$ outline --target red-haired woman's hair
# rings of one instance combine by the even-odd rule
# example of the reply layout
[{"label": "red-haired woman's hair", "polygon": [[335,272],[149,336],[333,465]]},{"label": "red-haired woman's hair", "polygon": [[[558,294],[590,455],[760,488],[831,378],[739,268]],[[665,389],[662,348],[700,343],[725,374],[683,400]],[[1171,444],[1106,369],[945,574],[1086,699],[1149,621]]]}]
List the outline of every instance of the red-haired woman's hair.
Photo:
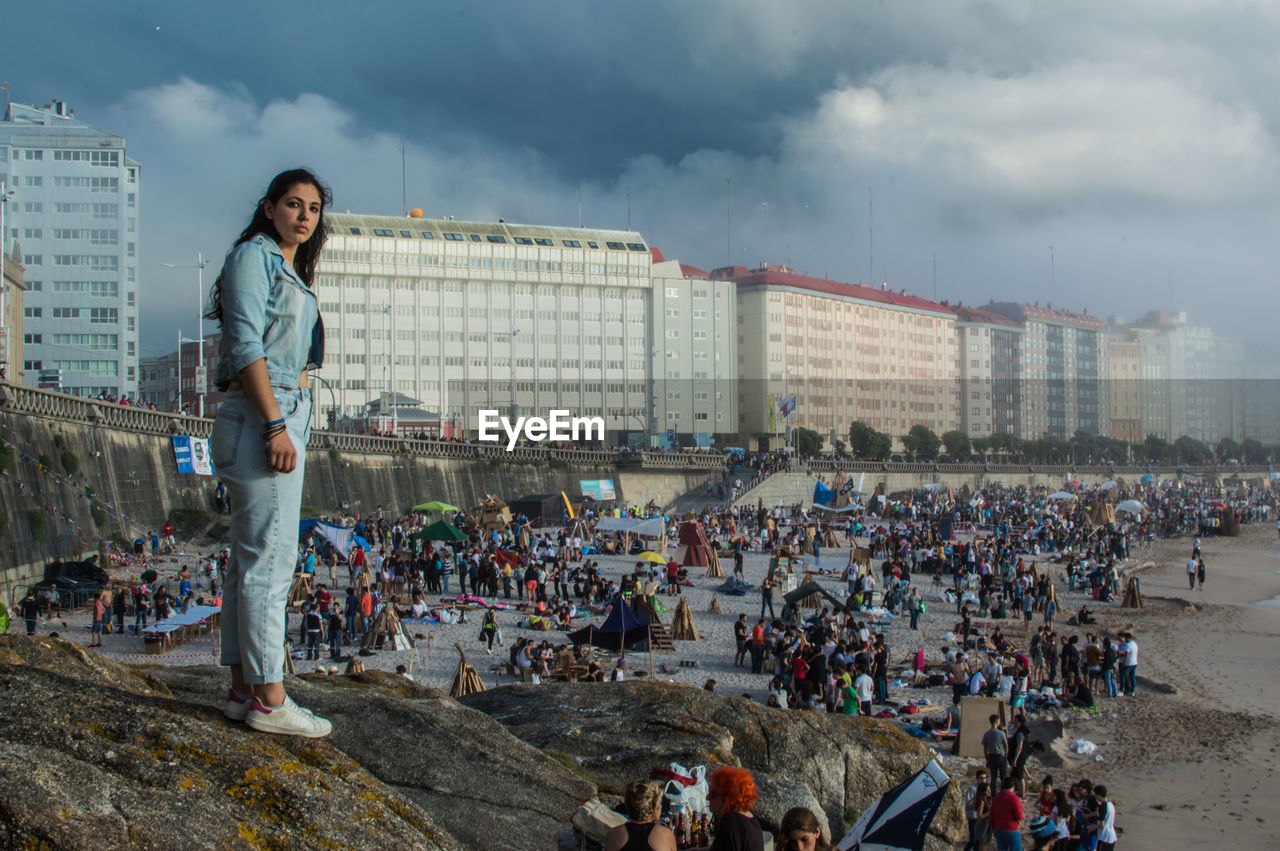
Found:
[{"label": "red-haired woman's hair", "polygon": [[709,788],[723,796],[723,812],[749,812],[757,801],[757,790],[750,773],[747,769],[732,767],[721,767],[714,771],[709,780]]}]

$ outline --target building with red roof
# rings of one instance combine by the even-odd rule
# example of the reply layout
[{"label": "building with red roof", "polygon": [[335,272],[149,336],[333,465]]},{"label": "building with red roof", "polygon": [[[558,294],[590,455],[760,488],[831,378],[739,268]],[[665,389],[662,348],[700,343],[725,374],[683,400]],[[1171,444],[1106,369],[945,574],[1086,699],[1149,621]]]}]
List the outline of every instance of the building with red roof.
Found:
[{"label": "building with red roof", "polygon": [[721,267],[710,272],[711,281],[733,281],[737,295],[739,359],[740,433],[762,448],[781,444],[789,427],[801,426],[818,432],[825,440],[844,439],[852,422],[859,420],[899,438],[917,423],[941,433],[958,426],[955,312],[949,306],[898,291],[804,276],[783,265],[750,270],[743,267]]}]

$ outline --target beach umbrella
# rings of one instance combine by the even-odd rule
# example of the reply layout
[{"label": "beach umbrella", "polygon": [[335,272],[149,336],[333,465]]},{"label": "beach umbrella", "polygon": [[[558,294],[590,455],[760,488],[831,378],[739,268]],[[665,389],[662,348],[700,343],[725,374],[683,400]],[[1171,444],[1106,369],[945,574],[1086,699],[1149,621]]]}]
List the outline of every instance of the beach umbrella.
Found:
[{"label": "beach umbrella", "polygon": [[456,527],[443,521],[438,521],[411,535],[411,537],[418,540],[442,541],[449,543],[456,543],[468,540],[467,535]]},{"label": "beach umbrella", "polygon": [[1119,512],[1124,512],[1135,515],[1140,515],[1146,510],[1142,503],[1136,500],[1123,500],[1117,504],[1116,509]]},{"label": "beach umbrella", "polygon": [[920,772],[887,792],[865,810],[857,822],[836,846],[837,851],[893,851],[909,849],[923,851],[928,829],[945,797],[951,778],[936,761],[930,760]]},{"label": "beach umbrella", "polygon": [[643,551],[637,557],[637,559],[649,562],[655,564],[666,565],[668,560],[664,557],[652,551]]},{"label": "beach umbrella", "polygon": [[1076,498],[1074,495],[1065,491],[1060,491],[1049,495],[1047,498],[1051,500],[1059,501],[1072,500]]},{"label": "beach umbrella", "polygon": [[1100,484],[1099,487],[1101,490],[1108,491],[1114,489],[1118,487],[1118,483],[1114,480],[1110,480]]},{"label": "beach umbrella", "polygon": [[442,512],[452,511],[456,512],[460,510],[458,507],[436,500],[435,500],[412,506],[412,511],[433,512]]}]

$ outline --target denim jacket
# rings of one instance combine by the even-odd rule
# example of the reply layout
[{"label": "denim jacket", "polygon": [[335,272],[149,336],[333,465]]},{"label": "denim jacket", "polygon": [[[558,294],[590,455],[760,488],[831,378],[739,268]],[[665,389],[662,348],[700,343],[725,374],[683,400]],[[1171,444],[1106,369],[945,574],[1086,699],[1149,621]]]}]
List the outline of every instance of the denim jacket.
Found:
[{"label": "denim jacket", "polygon": [[297,388],[301,372],[319,368],[323,361],[324,333],[316,296],[285,260],[276,242],[262,233],[233,248],[228,254],[222,270],[222,333],[214,381],[221,390],[238,377],[241,369],[256,360],[265,358],[271,385]]}]

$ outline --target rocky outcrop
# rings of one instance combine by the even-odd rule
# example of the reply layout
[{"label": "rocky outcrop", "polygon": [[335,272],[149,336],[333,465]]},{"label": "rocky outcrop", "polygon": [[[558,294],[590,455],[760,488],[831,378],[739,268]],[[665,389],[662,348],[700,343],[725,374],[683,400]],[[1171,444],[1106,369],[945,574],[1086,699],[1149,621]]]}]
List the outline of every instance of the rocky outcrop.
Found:
[{"label": "rocky outcrop", "polygon": [[0,786],[0,846],[68,848],[333,848],[510,849],[551,848],[574,808],[594,792],[594,786],[555,760],[522,743],[484,715],[461,706],[443,693],[379,671],[352,677],[291,679],[288,687],[298,701],[335,720],[335,733],[321,741],[265,736],[223,719],[217,707],[226,687],[225,673],[211,667],[130,669],[66,641],[0,637],[0,686],[11,708],[0,716],[0,770],[9,781]]},{"label": "rocky outcrop", "polygon": [[[790,806],[805,805],[823,813],[836,833],[875,797],[920,768],[930,752],[889,725],[862,719],[775,710],[745,700],[666,683],[552,684],[504,687],[456,701],[444,693],[383,672],[331,677],[308,675],[287,681],[292,696],[335,722],[334,733],[320,741],[261,735],[221,717],[226,673],[214,667],[126,666],[59,639],[0,636],[0,690],[8,701],[0,723],[0,847],[94,848],[393,848],[525,851],[554,847],[576,805],[598,793],[607,798],[655,766],[741,764],[756,773],[762,795],[756,812],[772,826]],[[937,843],[958,837],[962,814],[954,791],[934,825]]]},{"label": "rocky outcrop", "polygon": [[[850,822],[877,797],[920,769],[932,755],[925,745],[884,722],[824,713],[780,711],[739,697],[726,697],[686,685],[636,681],[590,685],[554,684],[509,687],[468,696],[462,702],[495,718],[521,739],[545,752],[569,755],[605,792],[618,793],[630,780],[646,775],[650,768],[674,761],[683,765],[742,765],[759,777],[760,797],[756,813],[768,824],[776,824],[788,807],[816,803],[839,838],[842,823]],[[959,794],[955,784],[931,829],[941,848],[959,839],[964,820]]]}]

